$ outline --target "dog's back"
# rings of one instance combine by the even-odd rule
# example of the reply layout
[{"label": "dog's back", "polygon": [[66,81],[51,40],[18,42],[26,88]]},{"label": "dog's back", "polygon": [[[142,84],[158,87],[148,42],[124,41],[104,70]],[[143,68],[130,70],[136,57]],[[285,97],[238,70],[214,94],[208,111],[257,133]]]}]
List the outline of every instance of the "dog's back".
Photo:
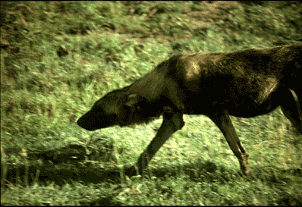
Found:
[{"label": "dog's back", "polygon": [[[173,80],[178,86],[177,91],[180,98],[186,109],[186,113],[197,114],[205,114],[208,109],[219,106],[228,108],[230,114],[243,117],[249,117],[267,113],[279,106],[278,101],[282,95],[285,88],[289,88],[293,90],[300,96],[302,75],[302,45],[290,45],[288,46],[281,46],[262,49],[249,49],[232,52],[222,53],[211,53],[205,54],[199,53],[192,55],[182,55],[174,56],[160,65],[166,70],[166,76]],[[176,90],[174,85],[171,90]]]}]

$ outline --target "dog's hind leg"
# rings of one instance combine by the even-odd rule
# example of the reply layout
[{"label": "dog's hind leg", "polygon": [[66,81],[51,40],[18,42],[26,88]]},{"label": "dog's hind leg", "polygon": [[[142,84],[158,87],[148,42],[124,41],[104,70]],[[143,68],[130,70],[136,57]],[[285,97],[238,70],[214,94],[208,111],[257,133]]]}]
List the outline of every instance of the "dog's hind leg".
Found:
[{"label": "dog's hind leg", "polygon": [[250,174],[249,173],[248,158],[248,154],[247,152],[240,141],[237,135],[228,113],[227,110],[222,110],[217,112],[208,114],[207,115],[220,129],[224,135],[231,149],[237,158],[238,158],[242,172],[246,175]]},{"label": "dog's hind leg", "polygon": [[288,89],[284,92],[284,93],[282,97],[279,97],[282,99],[281,104],[281,108],[283,113],[290,121],[294,126],[300,133],[302,136],[302,111],[299,99],[301,100],[301,98],[302,97],[298,97],[294,90]]}]

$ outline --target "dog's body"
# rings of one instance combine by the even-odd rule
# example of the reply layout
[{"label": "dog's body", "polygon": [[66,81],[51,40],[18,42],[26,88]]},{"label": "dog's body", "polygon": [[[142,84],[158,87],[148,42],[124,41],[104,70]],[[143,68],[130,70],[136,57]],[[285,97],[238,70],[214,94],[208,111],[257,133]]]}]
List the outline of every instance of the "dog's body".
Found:
[{"label": "dog's body", "polygon": [[129,86],[110,92],[94,104],[91,110],[81,117],[78,121],[78,125],[88,130],[94,130],[115,125],[125,126],[135,123],[147,122],[162,114],[163,122],[157,134],[150,144],[140,157],[137,164],[140,174],[157,151],[172,134],[184,126],[182,114],[202,114],[208,116],[221,130],[235,155],[238,159],[244,174],[249,174],[249,168],[247,160],[248,155],[241,143],[230,120],[229,115],[240,117],[252,117],[265,114],[280,106],[284,114],[302,135],[302,116],[300,103],[302,99],[302,45],[289,45],[260,49],[250,49],[232,52],[186,55],[177,55],[161,63],[153,70]]}]

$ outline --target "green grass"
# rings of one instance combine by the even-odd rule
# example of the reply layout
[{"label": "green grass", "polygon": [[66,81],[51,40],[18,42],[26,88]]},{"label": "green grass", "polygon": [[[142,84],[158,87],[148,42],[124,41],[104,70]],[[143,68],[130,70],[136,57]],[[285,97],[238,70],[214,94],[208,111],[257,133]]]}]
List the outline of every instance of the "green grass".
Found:
[{"label": "green grass", "polygon": [[184,116],[186,126],[174,134],[153,158],[145,175],[128,178],[123,171],[134,164],[141,153],[152,139],[161,123],[161,118],[148,124],[123,128],[116,127],[90,132],[83,130],[74,122],[91,107],[95,101],[111,90],[126,86],[145,74],[162,61],[176,53],[205,52],[223,52],[249,48],[263,48],[276,45],[302,43],[302,8],[300,2],[261,2],[257,4],[241,2],[143,2],[138,4],[134,2],[77,2],[1,2],[1,205],[302,205],[302,154],[302,138],[278,109],[268,115],[247,119],[231,117],[239,137],[250,154],[251,177],[240,177],[238,160],[230,150],[222,134],[212,121],[204,116]]}]

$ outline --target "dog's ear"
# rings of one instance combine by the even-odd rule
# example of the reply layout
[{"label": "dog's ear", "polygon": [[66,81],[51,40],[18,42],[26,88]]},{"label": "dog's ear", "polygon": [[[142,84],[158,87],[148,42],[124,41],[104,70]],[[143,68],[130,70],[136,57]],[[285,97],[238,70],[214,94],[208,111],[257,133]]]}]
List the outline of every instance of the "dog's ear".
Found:
[{"label": "dog's ear", "polygon": [[140,96],[136,94],[129,94],[127,97],[125,104],[125,106],[129,107],[131,108],[131,112],[132,111],[136,110],[141,111],[141,109],[138,104],[139,102],[143,100],[144,99]]}]

